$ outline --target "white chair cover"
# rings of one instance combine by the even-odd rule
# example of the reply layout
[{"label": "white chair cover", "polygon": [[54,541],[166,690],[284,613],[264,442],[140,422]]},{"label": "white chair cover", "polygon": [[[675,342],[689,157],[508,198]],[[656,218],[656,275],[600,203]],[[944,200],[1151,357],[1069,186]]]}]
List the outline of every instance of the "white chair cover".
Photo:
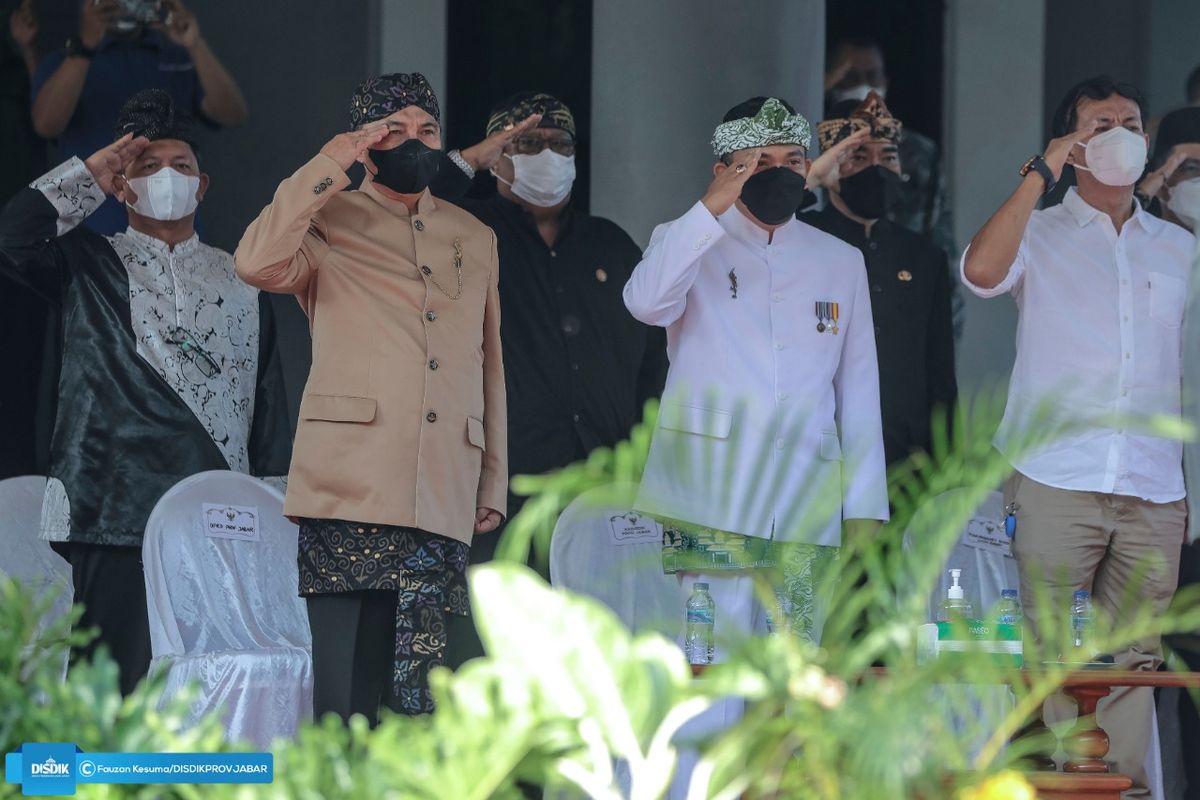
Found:
[{"label": "white chair cover", "polygon": [[[565,508],[556,525],[550,547],[550,575],[552,584],[592,597],[609,607],[632,630],[654,630],[674,639],[678,633],[682,611],[679,607],[679,585],[676,577],[663,574],[661,530],[654,521],[631,511],[638,487],[636,483],[616,483],[586,491]],[[658,534],[622,541],[619,535],[632,520]]]},{"label": "white chair cover", "polygon": [[201,691],[188,724],[211,712],[220,711],[230,739],[248,740],[266,749],[276,737],[291,737],[312,714],[311,637],[304,602],[298,597],[297,528],[282,515],[283,495],[255,478],[228,470],[196,474],[172,487],[157,503],[147,523],[143,552],[154,669],[169,669],[164,702],[189,683],[198,684]]},{"label": "white chair cover", "polygon": [[[21,476],[0,481],[0,574],[19,581],[38,596],[51,591],[55,597],[48,614],[39,621],[38,629],[39,633],[67,613],[73,603],[73,585],[70,564],[52,550],[49,543],[39,537],[43,499],[47,478],[40,476]],[[64,647],[62,655],[62,674],[66,674],[69,651]]]}]

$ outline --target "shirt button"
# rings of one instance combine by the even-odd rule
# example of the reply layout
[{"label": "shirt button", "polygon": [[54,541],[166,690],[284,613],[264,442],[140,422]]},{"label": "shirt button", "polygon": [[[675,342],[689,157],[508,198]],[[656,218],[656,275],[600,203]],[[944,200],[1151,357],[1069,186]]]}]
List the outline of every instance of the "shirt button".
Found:
[{"label": "shirt button", "polygon": [[1130,319],[1128,315],[1126,315],[1123,317],[1123,321],[1125,322],[1129,322]]},{"label": "shirt button", "polygon": [[872,290],[877,293],[881,292],[881,285],[877,284],[873,284],[875,285],[872,285]]},{"label": "shirt button", "polygon": [[570,368],[574,371],[579,371],[580,367],[581,366],[577,363],[572,363]]},{"label": "shirt button", "polygon": [[430,322],[434,321],[438,318],[434,311],[427,311],[425,314],[425,319]]},{"label": "shirt button", "polygon": [[431,411],[426,414],[426,420],[431,423],[435,423],[438,417],[435,411]]},{"label": "shirt button", "polygon": [[1131,356],[1129,352],[1125,353],[1125,359],[1128,360],[1132,357]]},{"label": "shirt button", "polygon": [[1122,389],[1121,395],[1124,397],[1124,396],[1128,396],[1128,389]]},{"label": "shirt button", "polygon": [[778,351],[784,349],[784,344],[781,342],[775,342],[774,344],[774,348]]},{"label": "shirt button", "polygon": [[418,231],[423,231],[424,227],[423,223],[419,218],[413,222],[414,228]]},{"label": "shirt button", "polygon": [[439,366],[439,361],[435,358],[430,360],[428,365],[430,370],[437,370]]},{"label": "shirt button", "polygon": [[774,293],[771,299],[775,302],[782,302],[784,298],[781,293]]},{"label": "shirt button", "polygon": [[581,421],[581,415],[577,413],[576,413],[574,414],[573,415],[573,421],[577,422]]},{"label": "shirt button", "polygon": [[428,276],[433,272],[430,267],[426,265],[422,265],[420,269],[422,273]]},{"label": "shirt button", "polygon": [[777,398],[780,402],[785,401],[790,397],[787,393],[781,392],[777,394]]},{"label": "shirt button", "polygon": [[782,450],[785,446],[785,440],[781,438],[778,438],[775,443],[776,449]]},{"label": "shirt button", "polygon": [[557,254],[556,250],[550,249],[549,254],[552,258],[556,258]]},{"label": "shirt button", "polygon": [[878,245],[876,241],[873,241],[869,242],[868,246],[870,250],[874,251],[878,249]]}]

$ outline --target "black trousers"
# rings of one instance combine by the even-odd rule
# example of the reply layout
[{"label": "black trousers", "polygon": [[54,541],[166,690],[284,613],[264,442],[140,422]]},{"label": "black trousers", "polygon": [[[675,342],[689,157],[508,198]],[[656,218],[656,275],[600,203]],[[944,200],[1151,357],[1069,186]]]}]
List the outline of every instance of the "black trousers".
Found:
[{"label": "black trousers", "polygon": [[98,636],[89,645],[73,654],[75,659],[89,659],[100,646],[106,647],[119,669],[119,684],[122,695],[129,695],[148,671],[152,655],[143,569],[140,548],[79,543],[54,543],[53,548],[71,564],[75,602],[85,608],[77,627],[98,629]]},{"label": "black trousers", "polygon": [[305,598],[311,630],[314,679],[314,718],[318,719],[328,712],[334,712],[345,721],[353,714],[362,714],[374,726],[378,720],[378,712],[381,705],[402,713],[398,698],[392,690],[398,593],[387,590],[365,590],[335,594],[312,595]]}]

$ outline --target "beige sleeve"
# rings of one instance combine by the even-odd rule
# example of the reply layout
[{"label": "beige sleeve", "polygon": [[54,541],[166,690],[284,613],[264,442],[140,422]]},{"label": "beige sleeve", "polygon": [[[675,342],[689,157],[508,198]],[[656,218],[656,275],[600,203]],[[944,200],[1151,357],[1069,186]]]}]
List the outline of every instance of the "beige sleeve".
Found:
[{"label": "beige sleeve", "polygon": [[237,273],[245,282],[264,290],[278,293],[303,294],[329,249],[326,230],[319,211],[329,199],[350,184],[349,178],[334,160],[323,154],[319,154],[279,185],[272,200],[246,230],[234,254]]},{"label": "beige sleeve", "polygon": [[505,379],[500,336],[500,306],[498,290],[498,260],[495,235],[493,232],[491,248],[489,283],[484,316],[484,420],[486,448],[477,497],[477,507],[492,508],[507,516],[508,469],[507,464],[507,416]]}]

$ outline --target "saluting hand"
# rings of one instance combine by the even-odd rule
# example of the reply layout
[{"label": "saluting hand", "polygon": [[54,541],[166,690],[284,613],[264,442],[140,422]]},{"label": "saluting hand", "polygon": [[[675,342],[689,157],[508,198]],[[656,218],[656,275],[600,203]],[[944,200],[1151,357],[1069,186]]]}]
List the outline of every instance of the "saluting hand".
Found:
[{"label": "saluting hand", "polygon": [[356,162],[362,161],[366,151],[387,137],[389,130],[385,120],[378,120],[367,124],[357,130],[339,134],[329,141],[320,151],[334,160],[344,171],[348,169]]},{"label": "saluting hand", "polygon": [[715,217],[719,217],[731,208],[740,195],[744,184],[754,172],[758,162],[761,148],[748,148],[734,154],[732,162],[718,171],[702,199],[702,203]]},{"label": "saluting hand", "polygon": [[1073,163],[1072,155],[1074,146],[1090,138],[1094,131],[1094,125],[1092,130],[1074,131],[1062,137],[1053,139],[1049,142],[1043,155],[1043,159],[1047,166],[1051,169],[1056,181],[1060,179],[1064,166],[1068,163]]},{"label": "saluting hand", "polygon": [[812,163],[806,176],[806,187],[810,189],[817,187],[830,188],[837,186],[840,178],[840,168],[858,146],[868,140],[871,134],[870,129],[864,128],[853,133],[824,152],[816,159]]},{"label": "saluting hand", "polygon": [[542,114],[534,114],[517,124],[507,128],[496,131],[477,144],[460,151],[460,155],[477,172],[491,169],[498,161],[506,145],[518,136],[536,127],[542,119]]},{"label": "saluting hand", "polygon": [[485,534],[494,531],[499,525],[503,518],[501,514],[495,510],[482,507],[478,508],[475,516],[474,531],[477,534]]},{"label": "saluting hand", "polygon": [[148,139],[140,136],[136,138],[130,133],[92,155],[84,163],[102,191],[109,195],[114,192],[113,178],[124,172],[129,165],[137,158],[149,143]]}]

